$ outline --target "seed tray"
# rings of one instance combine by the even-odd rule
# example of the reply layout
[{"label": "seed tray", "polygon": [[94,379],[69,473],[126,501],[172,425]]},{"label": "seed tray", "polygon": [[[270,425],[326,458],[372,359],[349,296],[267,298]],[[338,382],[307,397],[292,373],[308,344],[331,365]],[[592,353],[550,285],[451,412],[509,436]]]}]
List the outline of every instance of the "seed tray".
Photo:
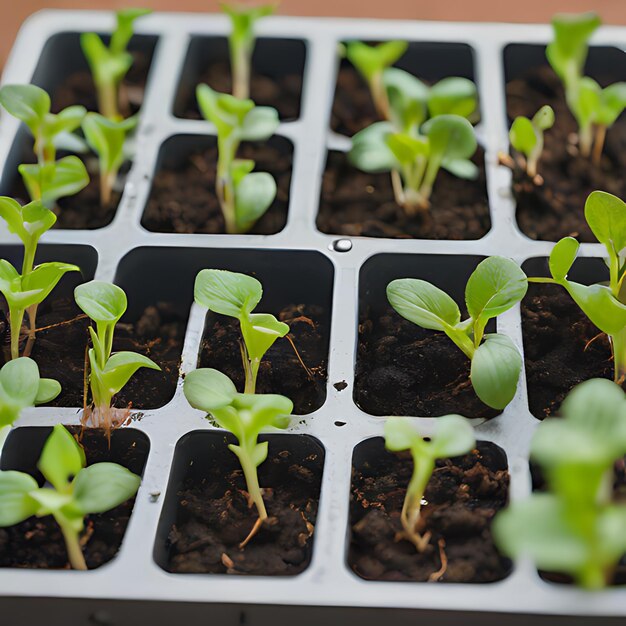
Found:
[{"label": "seed tray", "polygon": [[[6,625],[41,623],[69,626],[81,624],[124,625],[138,621],[234,624],[318,623],[320,619],[375,624],[391,610],[396,623],[451,624],[528,624],[618,624],[626,617],[626,589],[616,587],[592,594],[542,580],[530,562],[516,563],[507,578],[490,584],[452,584],[373,582],[360,579],[346,565],[352,454],[358,443],[382,435],[385,418],[370,416],[352,401],[360,297],[385,297],[378,273],[361,269],[379,265],[386,278],[425,274],[461,300],[463,282],[455,272],[461,264],[492,255],[507,255],[520,263],[549,255],[552,243],[529,240],[516,226],[510,171],[497,164],[497,152],[508,149],[503,50],[510,44],[519,44],[507,62],[510,73],[540,60],[542,47],[552,38],[549,26],[270,17],[259,24],[259,48],[269,40],[263,63],[276,68],[302,63],[303,85],[299,118],[281,124],[276,134],[293,144],[293,168],[286,226],[275,235],[212,235],[151,233],[140,225],[163,144],[177,135],[196,136],[201,143],[214,134],[206,122],[175,117],[179,84],[191,81],[198,54],[210,54],[212,37],[220,47],[230,27],[224,16],[163,13],[142,18],[137,24],[137,40],[155,46],[137,137],[137,150],[116,215],[108,226],[95,230],[52,230],[45,235],[41,254],[84,258],[88,265],[87,277],[117,281],[128,290],[130,308],[165,295],[189,311],[180,376],[196,367],[205,314],[192,300],[192,278],[200,268],[211,267],[258,273],[269,299],[293,301],[300,290],[330,309],[328,379],[325,404],[313,413],[295,420],[287,434],[275,437],[312,436],[323,446],[325,461],[311,564],[301,575],[286,578],[169,574],[158,565],[163,547],[162,515],[167,514],[167,492],[179,440],[193,432],[215,428],[184,400],[180,377],[172,400],[162,408],[135,413],[134,427],[149,437],[150,451],[135,506],[119,555],[107,564],[88,573],[66,571],[0,570],[0,604]],[[338,63],[337,43],[348,39],[379,40],[395,39],[469,47],[480,98],[481,121],[476,130],[485,153],[491,228],[482,239],[471,241],[401,240],[335,237],[318,232],[315,223],[327,150],[346,150],[347,139],[328,131]],[[114,23],[110,13],[75,11],[42,11],[23,25],[3,75],[2,83],[35,82],[48,88],[76,63],[77,32],[109,32]],[[517,395],[501,415],[487,422],[475,421],[477,439],[497,444],[506,455],[511,476],[510,500],[524,499],[532,490],[528,459],[529,441],[539,421],[529,413],[524,371]],[[0,163],[5,165],[0,185],[5,191],[15,171],[24,134],[15,120],[5,114],[0,122]],[[590,60],[599,65],[608,51],[625,64],[626,28],[604,27],[594,37]],[[79,423],[79,409],[40,407],[25,411],[17,426],[44,426]],[[522,349],[520,306],[498,317],[498,331],[507,334]],[[432,71],[453,74],[469,70],[455,67],[453,54],[434,59]],[[306,57],[283,54],[275,40],[303,41]],[[16,255],[15,239],[3,226],[0,230],[0,248],[4,255]],[[602,257],[601,245],[582,244],[582,257]],[[428,434],[436,419],[416,417],[417,424]],[[332,385],[344,381],[348,386],[340,391]]]}]

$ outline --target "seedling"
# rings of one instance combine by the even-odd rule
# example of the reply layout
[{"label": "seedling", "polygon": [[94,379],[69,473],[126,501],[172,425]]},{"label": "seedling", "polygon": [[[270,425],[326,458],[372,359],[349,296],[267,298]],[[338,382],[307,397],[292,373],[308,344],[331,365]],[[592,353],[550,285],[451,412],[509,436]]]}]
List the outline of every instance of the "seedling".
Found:
[{"label": "seedling", "polygon": [[563,83],[565,89],[566,101],[579,126],[579,141],[580,151],[583,156],[590,156],[593,148],[593,159],[596,164],[600,161],[607,130],[611,127],[626,107],[626,82],[615,83],[603,89],[592,79],[583,75],[588,49],[588,40],[602,22],[596,13],[589,12],[577,15],[571,14],[561,14],[553,17],[554,40],[546,48],[546,55],[552,67]]},{"label": "seedling", "polygon": [[99,156],[100,186],[100,199],[102,207],[110,205],[113,187],[117,179],[119,170],[124,161],[125,155],[124,150],[127,134],[136,127],[138,120],[136,116],[120,121],[111,120],[97,113],[88,113],[83,120],[82,128],[89,147]]},{"label": "seedling", "polygon": [[95,33],[85,33],[81,35],[81,46],[90,68],[97,91],[99,112],[109,119],[119,121],[123,116],[119,113],[120,102],[119,85],[132,66],[133,58],[126,48],[133,34],[134,22],[138,18],[151,13],[151,9],[131,8],[118,11],[116,15],[116,28],[112,34],[109,46],[106,46],[99,35]]},{"label": "seedling", "polygon": [[458,115],[438,115],[424,124],[419,135],[396,132],[390,122],[379,122],[357,133],[353,138],[349,159],[351,163],[363,171],[372,173],[391,172],[394,192],[396,201],[410,216],[429,208],[431,194],[439,169],[444,168],[460,178],[475,179],[478,175],[478,169],[470,159],[478,147],[473,128],[468,120]]},{"label": "seedling", "polygon": [[515,395],[522,363],[520,353],[508,336],[495,333],[485,334],[485,328],[489,320],[507,311],[523,298],[527,290],[527,278],[516,263],[503,257],[494,256],[486,259],[479,264],[468,280],[465,292],[465,300],[469,317],[462,321],[459,308],[455,301],[443,291],[430,283],[417,279],[397,279],[387,285],[387,297],[392,307],[403,317],[423,328],[444,332],[471,361],[471,382],[478,397],[486,404],[495,409],[503,409]]},{"label": "seedling", "polygon": [[280,395],[268,394],[238,393],[234,384],[227,376],[214,369],[203,368],[192,371],[186,377],[184,383],[184,392],[188,401],[193,407],[209,413],[221,427],[232,433],[238,439],[238,445],[230,444],[229,448],[239,459],[246,481],[251,506],[255,504],[259,517],[248,536],[239,546],[244,547],[258,531],[263,523],[268,517],[258,479],[257,468],[266,460],[268,452],[268,442],[258,442],[259,433],[267,430],[284,429],[289,425],[293,404],[288,398]]},{"label": "seedling", "polygon": [[0,89],[0,103],[7,111],[26,125],[34,138],[34,151],[37,158],[37,164],[22,164],[18,168],[32,200],[39,200],[51,208],[59,198],[77,193],[88,184],[89,178],[83,162],[77,156],[67,156],[56,162],[56,151],[81,124],[86,112],[83,106],[71,106],[56,114],[50,112],[51,103],[49,95],[42,89],[33,85],[6,85]]},{"label": "seedling", "polygon": [[200,271],[196,278],[194,290],[195,302],[213,312],[235,318],[239,321],[242,337],[241,352],[245,378],[244,393],[254,394],[256,390],[256,382],[260,364],[263,357],[276,340],[285,336],[289,331],[289,326],[277,320],[273,315],[265,313],[252,313],[260,301],[263,293],[262,285],[259,281],[248,275],[221,270],[207,269]]},{"label": "seedling", "polygon": [[269,139],[279,125],[278,112],[272,107],[255,107],[253,100],[241,100],[227,94],[219,94],[206,85],[198,85],[197,90],[197,100],[203,116],[215,125],[218,137],[218,156],[216,190],[225,221],[226,233],[246,233],[268,209],[276,196],[276,182],[270,174],[263,172],[252,172],[255,166],[254,161],[237,159],[236,155],[241,141],[263,141]]},{"label": "seedling", "polygon": [[523,154],[526,158],[526,172],[532,180],[537,176],[537,167],[543,151],[544,143],[544,132],[552,127],[555,119],[553,110],[550,106],[546,105],[539,109],[532,119],[522,116],[517,117],[514,121],[509,132],[509,138],[514,149]]},{"label": "seedling", "polygon": [[6,437],[11,427],[18,419],[23,409],[39,404],[45,404],[57,397],[61,390],[61,386],[56,380],[45,378],[40,378],[38,365],[31,358],[21,357],[6,363],[0,370],[0,455]]},{"label": "seedling", "polygon": [[128,351],[118,352],[112,355],[112,348],[115,326],[127,309],[127,300],[125,292],[119,287],[110,283],[95,280],[79,285],[75,290],[75,300],[78,305],[96,324],[96,330],[89,328],[92,345],[88,352],[89,364],[89,380],[92,404],[84,410],[83,418],[84,424],[91,419],[96,426],[104,428],[110,437],[110,430],[123,424],[128,415],[128,409],[116,409],[112,407],[113,396],[120,392],[137,370],[142,367],[157,370],[161,370],[159,366],[146,356]]},{"label": "seedling", "polygon": [[222,3],[221,7],[224,13],[230,18],[232,28],[229,37],[229,44],[231,64],[233,79],[233,96],[240,99],[249,99],[251,67],[251,61],[256,39],[255,34],[255,27],[258,20],[275,12],[276,6],[272,4],[263,5],[255,7],[246,7],[242,5],[226,3]]},{"label": "seedling", "polygon": [[572,298],[594,325],[609,336],[614,359],[614,381],[620,385],[626,378],[626,292],[624,288],[626,271],[626,262],[621,254],[626,247],[626,204],[620,199],[606,192],[594,191],[588,197],[585,206],[585,218],[597,240],[605,246],[608,255],[609,279],[608,284],[584,285],[568,280],[567,276],[576,258],[579,248],[579,243],[571,237],[562,238],[554,247],[549,258],[549,267],[552,278],[534,277],[527,279],[532,283],[544,283],[560,285],[566,289]]},{"label": "seedling", "polygon": [[494,537],[503,553],[515,558],[526,555],[542,570],[571,574],[579,585],[589,589],[599,589],[609,584],[616,566],[626,551],[626,506],[613,500],[612,492],[614,463],[626,455],[626,399],[621,389],[605,379],[595,379],[584,382],[574,389],[562,404],[562,418],[545,420],[538,428],[531,444],[531,458],[541,466],[547,483],[547,493],[534,493],[528,500],[514,503],[496,517],[493,526]]},{"label": "seedling", "polygon": [[436,459],[459,456],[472,450],[476,444],[472,428],[465,418],[458,415],[447,415],[437,419],[432,436],[426,440],[415,428],[411,419],[394,417],[387,420],[384,431],[386,449],[395,452],[410,450],[414,465],[412,476],[407,489],[400,518],[404,530],[402,537],[412,542],[419,552],[423,552],[429,544],[431,532],[420,533],[420,512],[425,490],[434,470]]},{"label": "seedling", "polygon": [[124,467],[114,463],[103,462],[87,466],[84,452],[69,432],[61,425],[56,425],[44,446],[38,466],[49,486],[39,487],[37,481],[29,474],[17,471],[0,471],[0,527],[7,527],[20,523],[32,516],[40,518],[52,515],[60,527],[64,538],[71,567],[77,570],[88,570],[81,546],[80,535],[84,528],[84,517],[90,514],[103,513],[116,507],[135,495],[142,479]]}]

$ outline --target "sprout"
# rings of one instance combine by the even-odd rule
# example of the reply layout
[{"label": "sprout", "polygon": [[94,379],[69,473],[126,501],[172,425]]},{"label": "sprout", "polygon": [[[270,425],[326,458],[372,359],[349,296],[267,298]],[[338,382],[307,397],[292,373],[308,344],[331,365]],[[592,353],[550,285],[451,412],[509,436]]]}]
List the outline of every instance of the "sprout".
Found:
[{"label": "sprout", "polygon": [[222,3],[220,8],[227,14],[231,21],[232,30],[229,36],[229,44],[233,81],[233,96],[240,99],[249,99],[251,65],[251,61],[256,39],[254,30],[258,19],[271,15],[276,10],[276,6],[272,4],[263,5],[249,8],[241,5]]},{"label": "sprout", "polygon": [[89,146],[99,157],[100,182],[100,200],[102,206],[108,206],[111,201],[112,190],[117,178],[119,170],[124,160],[124,146],[128,132],[136,127],[138,120],[136,116],[120,121],[111,120],[97,113],[88,113],[83,120],[82,128]]},{"label": "sprout", "polygon": [[465,300],[469,317],[462,322],[459,308],[455,301],[443,291],[426,281],[408,278],[393,280],[387,287],[387,297],[392,307],[403,317],[423,328],[444,332],[471,361],[471,382],[478,397],[486,404],[495,409],[503,409],[515,395],[522,363],[520,353],[509,337],[495,333],[484,335],[488,321],[510,309],[523,298],[527,290],[527,278],[516,263],[503,257],[494,256],[486,259],[479,264],[468,280],[465,292]]},{"label": "sprout", "polygon": [[233,434],[238,439],[238,445],[230,444],[229,449],[238,457],[244,473],[251,505],[255,504],[259,517],[248,536],[239,546],[243,548],[258,531],[263,523],[268,517],[258,480],[257,469],[267,458],[268,450],[268,442],[258,443],[258,437],[261,432],[272,429],[283,429],[288,426],[293,406],[292,401],[282,395],[238,393],[234,384],[227,376],[216,370],[205,368],[190,372],[186,377],[184,383],[184,393],[191,406],[211,414],[219,425]]},{"label": "sprout", "polygon": [[92,405],[85,409],[83,418],[86,423],[91,417],[97,426],[105,428],[109,437],[111,429],[122,424],[128,414],[128,410],[119,410],[112,408],[112,399],[115,394],[119,393],[139,368],[144,367],[160,371],[159,366],[143,355],[128,351],[118,352],[112,355],[112,348],[115,326],[127,309],[126,293],[119,287],[110,283],[95,280],[79,285],[75,290],[75,300],[78,305],[96,324],[96,330],[89,328],[92,344],[88,352],[89,364],[89,380],[91,392]]},{"label": "sprout", "polygon": [[248,140],[264,141],[274,133],[279,124],[277,111],[270,107],[255,107],[253,100],[241,100],[227,94],[219,94],[206,85],[198,85],[197,90],[197,98],[202,115],[216,126],[218,138],[218,155],[216,190],[224,218],[227,233],[246,233],[267,210],[276,196],[276,182],[269,173],[252,172],[255,166],[254,161],[237,159],[236,155],[241,141]]},{"label": "sprout", "polygon": [[390,118],[389,101],[383,78],[385,70],[398,61],[406,51],[409,44],[405,41],[390,41],[372,46],[356,40],[347,44],[345,49],[347,58],[355,67],[367,82],[378,114],[383,119]]},{"label": "sprout", "polygon": [[122,117],[119,111],[119,85],[133,64],[133,56],[126,50],[133,33],[133,28],[135,20],[142,16],[152,13],[150,9],[132,8],[118,11],[116,15],[117,26],[112,35],[108,48],[97,33],[82,33],[81,38],[81,46],[90,68],[97,91],[99,112],[104,116],[112,120],[118,120]]},{"label": "sprout", "polygon": [[396,201],[410,216],[429,207],[429,201],[437,174],[442,167],[460,178],[475,179],[479,173],[477,167],[469,160],[476,151],[477,144],[473,128],[465,118],[457,115],[439,115],[422,126],[421,135],[413,135],[403,132],[395,132],[392,124],[388,122],[379,122],[357,133],[353,138],[349,159],[352,164],[366,172],[382,172],[389,171],[396,174],[392,179]]},{"label": "sprout", "polygon": [[615,83],[603,89],[592,79],[583,75],[588,49],[588,40],[602,22],[595,12],[580,14],[563,14],[553,17],[554,41],[547,46],[546,55],[551,66],[563,83],[567,103],[579,126],[579,142],[581,154],[585,156],[591,155],[593,143],[593,162],[599,165],[605,140],[607,129],[611,127],[626,107],[626,82]]},{"label": "sprout", "polygon": [[588,197],[585,206],[585,218],[597,240],[605,246],[608,256],[609,284],[584,285],[568,280],[567,276],[576,258],[579,248],[579,243],[571,237],[562,238],[554,247],[548,260],[551,278],[535,277],[527,279],[532,283],[549,283],[563,286],[592,323],[609,336],[613,354],[615,383],[621,384],[626,378],[626,290],[624,289],[626,272],[626,262],[621,254],[626,247],[626,204],[620,199],[606,192],[594,191]]},{"label": "sprout", "polygon": [[61,425],[56,425],[45,444],[37,466],[50,486],[39,487],[36,480],[29,474],[17,471],[0,471],[0,527],[8,527],[19,523],[32,516],[43,517],[52,515],[60,527],[64,538],[71,567],[77,570],[88,570],[81,547],[80,535],[84,528],[84,519],[86,515],[106,512],[116,507],[135,495],[141,482],[141,478],[124,467],[114,463],[102,462],[86,467],[85,453],[69,432]]},{"label": "sprout", "polygon": [[38,365],[31,358],[21,357],[6,363],[0,370],[0,454],[6,437],[11,427],[18,419],[23,409],[31,407],[37,404],[45,404],[57,397],[61,390],[61,386],[56,380],[45,378],[40,378]]},{"label": "sprout", "polygon": [[37,164],[22,164],[18,168],[32,200],[39,200],[51,208],[59,198],[77,193],[89,183],[89,177],[82,161],[77,156],[68,156],[56,161],[57,147],[64,142],[71,133],[79,127],[86,113],[83,106],[71,106],[56,114],[50,113],[51,104],[49,95],[42,89],[33,85],[6,85],[0,89],[0,104],[12,115],[24,123],[29,129],[34,139],[34,151],[37,158]]},{"label": "sprout", "polygon": [[472,428],[465,418],[458,415],[445,415],[436,420],[433,435],[428,439],[424,439],[422,434],[415,429],[411,419],[392,417],[386,421],[384,433],[386,449],[395,452],[410,450],[414,465],[412,476],[407,489],[400,518],[404,531],[402,536],[412,542],[419,552],[423,552],[430,540],[430,531],[422,535],[419,531],[421,505],[425,490],[435,467],[436,459],[459,456],[468,453],[476,444]]},{"label": "sprout", "polygon": [[501,550],[511,557],[529,556],[541,570],[570,573],[579,585],[591,589],[601,588],[609,584],[616,566],[626,551],[626,506],[612,501],[613,465],[626,454],[626,399],[622,390],[605,379],[594,379],[582,383],[571,392],[562,405],[562,419],[546,419],[537,429],[531,445],[531,458],[541,466],[547,482],[548,493],[534,493],[527,500],[514,503],[496,516],[493,527],[494,537]]},{"label": "sprout", "polygon": [[265,354],[278,338],[284,337],[289,331],[289,325],[279,321],[271,314],[252,312],[261,299],[263,291],[261,283],[251,276],[222,270],[206,269],[200,271],[196,278],[194,290],[195,302],[213,312],[236,318],[239,322],[242,336],[241,350],[245,379],[244,393],[254,394],[256,390],[256,381],[261,361]]},{"label": "sprout", "polygon": [[537,174],[537,166],[542,154],[544,145],[543,133],[552,127],[555,119],[553,110],[550,106],[546,105],[538,110],[531,120],[524,116],[518,116],[514,121],[509,132],[509,138],[514,149],[526,156],[526,171],[529,177],[534,179]]},{"label": "sprout", "polygon": [[[24,255],[21,277],[8,261],[1,261],[5,283],[0,282],[0,289],[9,303],[13,302],[13,309],[10,313],[11,327],[11,352],[14,359],[19,356],[19,337],[25,309],[29,313],[29,328],[28,339],[24,352],[24,356],[29,356],[35,340],[37,307],[54,287],[66,271],[76,271],[80,269],[73,265],[54,263],[43,264],[36,269],[38,273],[33,283],[34,262],[40,237],[56,223],[56,216],[40,202],[34,201],[22,207],[15,199],[0,196],[0,217],[6,222],[8,230],[19,237],[24,247]],[[24,293],[31,289],[38,289],[36,293]],[[26,304],[26,300],[32,300],[32,304]],[[49,281],[48,286],[41,281]],[[19,280],[15,281],[16,275]]]}]

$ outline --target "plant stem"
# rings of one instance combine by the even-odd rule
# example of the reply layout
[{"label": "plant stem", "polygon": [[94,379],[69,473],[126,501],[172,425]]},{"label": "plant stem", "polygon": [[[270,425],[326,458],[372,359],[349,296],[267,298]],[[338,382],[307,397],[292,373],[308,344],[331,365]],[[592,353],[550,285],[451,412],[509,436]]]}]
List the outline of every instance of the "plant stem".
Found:
[{"label": "plant stem", "polygon": [[0,459],[1,461],[2,454],[2,450],[5,442],[11,430],[11,425],[6,425],[2,427],[0,427]]},{"label": "plant stem", "polygon": [[24,315],[24,309],[14,309],[10,307],[9,311],[10,319],[11,347],[11,358],[15,359],[19,357],[19,346],[21,329]]},{"label": "plant stem", "polygon": [[68,555],[69,561],[73,569],[77,570],[86,571],[87,567],[79,540],[79,535],[71,528],[69,528],[67,523],[62,523],[57,520],[61,528],[65,542]]},{"label": "plant stem", "polygon": [[626,380],[626,328],[625,328],[615,335],[610,335],[611,346],[612,348],[614,360],[614,381],[620,385]]},{"label": "plant stem", "polygon": [[593,138],[591,125],[585,127],[581,127],[579,131],[579,142],[580,152],[583,157],[589,157],[591,153],[592,144]]},{"label": "plant stem", "polygon": [[117,86],[110,80],[100,82],[97,86],[98,107],[101,114],[108,119],[115,120],[119,119],[118,102],[118,93]]},{"label": "plant stem", "polygon": [[601,159],[607,132],[607,127],[603,125],[599,125],[596,130],[594,148],[593,150],[592,161],[594,165],[599,166],[601,162]]},{"label": "plant stem", "polygon": [[383,81],[383,72],[378,72],[371,78],[369,86],[376,110],[380,118],[384,120],[390,119],[389,103],[385,87]]},{"label": "plant stem", "polygon": [[423,551],[428,543],[429,535],[422,536],[416,529],[418,523],[420,518],[421,506],[421,501],[426,487],[434,469],[434,461],[431,457],[414,455],[414,470],[409,484],[407,490],[401,514],[401,520],[406,536],[416,547],[419,552]]},{"label": "plant stem", "polygon": [[244,393],[248,393],[252,394],[256,393],[256,384],[260,362],[257,358],[253,360],[248,360],[248,366],[246,369],[245,384]]},{"label": "plant stem", "polygon": [[102,207],[107,207],[110,205],[112,196],[112,191],[116,178],[117,172],[104,172],[100,171],[100,199]]},{"label": "plant stem", "polygon": [[245,99],[249,98],[250,71],[251,60],[251,56],[249,47],[242,43],[238,43],[231,46],[231,56],[233,63],[233,96],[240,99]]},{"label": "plant stem", "polygon": [[29,328],[27,342],[24,351],[23,356],[28,357],[30,356],[36,339],[36,319],[38,307],[38,304],[34,304],[27,309],[29,320]]}]

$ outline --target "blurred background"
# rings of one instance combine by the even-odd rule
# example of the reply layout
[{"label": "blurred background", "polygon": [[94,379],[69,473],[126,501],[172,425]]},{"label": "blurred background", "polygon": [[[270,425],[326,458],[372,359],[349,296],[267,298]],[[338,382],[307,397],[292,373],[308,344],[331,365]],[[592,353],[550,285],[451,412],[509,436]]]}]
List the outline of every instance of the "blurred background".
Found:
[{"label": "blurred background", "polygon": [[[592,2],[585,0],[523,0],[516,2],[497,0],[380,0],[316,0],[312,2],[304,0],[281,0],[279,12],[284,15],[330,16],[433,20],[517,22],[547,22],[554,13],[561,11],[578,12],[594,9],[602,16],[604,23],[615,24],[626,24],[626,0],[596,0]],[[219,6],[219,0],[78,0],[0,0],[0,67],[4,63],[22,21],[32,13],[45,8],[100,9],[114,9],[131,6],[144,6],[163,11],[216,12]]]}]

